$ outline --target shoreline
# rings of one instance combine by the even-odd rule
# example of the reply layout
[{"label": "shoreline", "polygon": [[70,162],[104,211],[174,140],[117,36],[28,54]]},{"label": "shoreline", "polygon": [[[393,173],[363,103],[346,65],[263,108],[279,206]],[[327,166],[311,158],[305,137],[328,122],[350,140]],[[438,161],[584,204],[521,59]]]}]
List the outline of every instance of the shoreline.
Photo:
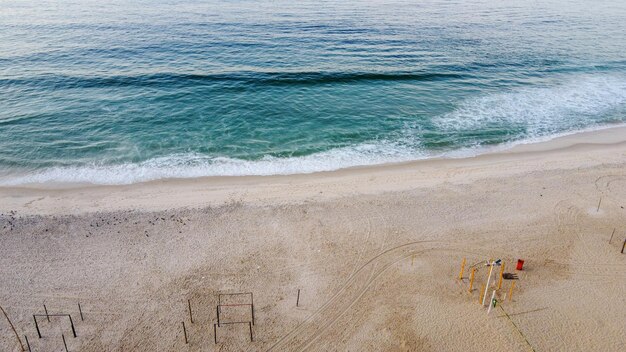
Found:
[{"label": "shoreline", "polygon": [[76,185],[57,187],[48,185],[0,186],[0,197],[4,200],[0,206],[0,213],[14,210],[30,214],[50,214],[121,210],[125,209],[162,210],[173,208],[217,206],[236,201],[263,204],[267,202],[292,203],[315,200],[324,200],[351,195],[399,191],[430,186],[444,182],[463,183],[482,178],[500,177],[517,173],[586,167],[602,164],[623,162],[626,149],[626,125],[572,134],[537,143],[521,144],[508,149],[462,158],[439,158],[357,167],[306,174],[259,176],[213,176],[185,179],[164,179],[124,185]]},{"label": "shoreline", "polygon": [[[166,177],[126,183],[112,183],[51,181],[35,182],[11,183],[12,181],[5,183],[0,182],[0,188],[59,189],[70,189],[92,187],[115,186],[128,186],[158,182],[227,178],[248,178],[293,177],[303,175],[314,175],[354,170],[373,170],[398,165],[403,165],[423,163],[431,161],[440,161],[479,158],[487,155],[516,153],[530,151],[546,151],[565,148],[574,144],[593,142],[595,144],[611,144],[626,141],[626,123],[618,123],[611,125],[605,125],[538,138],[515,141],[489,146],[482,146],[475,148],[463,148],[404,161],[391,161],[379,163],[340,167],[336,169],[307,172],[264,174],[234,175],[214,175],[182,177]],[[29,177],[28,173],[21,176],[13,175],[8,179],[13,179],[21,177]],[[608,137],[609,141],[598,141]]]}]

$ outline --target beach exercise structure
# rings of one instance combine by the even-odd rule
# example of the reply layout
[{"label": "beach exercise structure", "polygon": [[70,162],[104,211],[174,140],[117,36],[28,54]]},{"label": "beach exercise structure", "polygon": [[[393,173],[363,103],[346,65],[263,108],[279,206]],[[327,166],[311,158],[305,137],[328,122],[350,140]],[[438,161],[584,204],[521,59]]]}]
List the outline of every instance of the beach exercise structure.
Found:
[{"label": "beach exercise structure", "polygon": [[[478,300],[480,305],[485,306],[488,298],[488,291],[493,288],[492,297],[489,303],[489,308],[488,312],[490,312],[495,298],[495,294],[501,290],[503,285],[503,280],[518,280],[517,274],[505,272],[506,264],[500,259],[494,260],[490,258],[488,261],[480,261],[470,266],[471,270],[469,274],[469,279],[468,292],[471,294],[473,290],[476,273],[479,269],[477,266],[484,263],[485,266],[489,267],[486,283],[482,283],[479,292]],[[497,266],[500,266],[499,274],[497,284],[492,284],[493,269]],[[461,265],[461,269],[458,276],[459,281],[463,279],[464,272],[466,263],[467,263],[466,258],[463,258]],[[512,282],[509,288],[508,297],[509,302],[512,298],[512,294],[515,286],[515,282]],[[524,260],[518,260],[518,265],[517,269],[521,270]],[[503,299],[506,299],[506,293]]]},{"label": "beach exercise structure", "polygon": [[41,340],[42,336],[37,319],[37,317],[45,317],[49,320],[50,317],[68,317],[70,324],[72,332],[74,338],[78,337],[77,336],[76,330],[74,325],[73,320],[70,314],[35,314],[34,313],[33,318],[38,336]]},{"label": "beach exercise structure", "polygon": [[[214,329],[214,341],[216,345],[218,343],[217,332],[217,328],[224,325],[247,324],[249,327],[250,341],[253,342],[253,332],[252,327],[255,323],[253,292],[242,292],[240,293],[222,293],[218,294],[218,304],[216,308],[217,316],[217,323],[213,325]],[[222,310],[223,307],[244,307],[249,305],[250,309],[250,315],[249,320],[224,321],[223,315],[225,314]],[[246,297],[249,303],[223,303],[227,297]]]}]

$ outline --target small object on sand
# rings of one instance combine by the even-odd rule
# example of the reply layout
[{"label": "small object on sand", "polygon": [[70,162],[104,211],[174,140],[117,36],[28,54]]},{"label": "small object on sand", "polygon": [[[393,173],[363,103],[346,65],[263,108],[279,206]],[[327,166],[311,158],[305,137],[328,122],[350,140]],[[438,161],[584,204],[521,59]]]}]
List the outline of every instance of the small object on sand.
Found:
[{"label": "small object on sand", "polygon": [[518,278],[517,274],[513,273],[503,273],[502,277],[506,280],[517,280]]},{"label": "small object on sand", "polygon": [[484,265],[487,266],[500,266],[502,263],[502,259],[498,259],[494,261],[492,261],[491,259]]},{"label": "small object on sand", "polygon": [[518,259],[517,263],[516,270],[521,270],[519,271],[523,270],[524,260],[520,259]]}]

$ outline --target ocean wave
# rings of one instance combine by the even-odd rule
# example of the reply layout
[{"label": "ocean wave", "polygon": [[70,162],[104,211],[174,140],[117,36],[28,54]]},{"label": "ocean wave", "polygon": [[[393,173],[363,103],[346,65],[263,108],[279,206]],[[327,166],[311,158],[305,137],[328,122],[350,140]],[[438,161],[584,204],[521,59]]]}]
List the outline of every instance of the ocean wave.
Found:
[{"label": "ocean wave", "polygon": [[488,95],[466,100],[455,110],[447,114],[434,118],[432,123],[440,129],[453,132],[474,131],[486,131],[493,129],[518,130],[520,134],[518,138],[532,138],[574,129],[584,128],[590,125],[624,121],[624,115],[613,116],[613,120],[607,120],[607,116],[616,110],[626,108],[626,78],[618,76],[589,76],[577,76],[555,86],[518,88],[512,91]]},{"label": "ocean wave", "polygon": [[[0,186],[48,183],[128,184],[168,178],[190,178],[212,176],[284,175],[330,171],[345,168],[416,160],[437,157],[468,157],[490,151],[507,149],[515,145],[545,140],[583,130],[594,129],[613,124],[626,122],[626,79],[621,76],[580,76],[550,87],[520,87],[510,91],[465,100],[454,110],[449,113],[433,117],[431,126],[411,125],[386,140],[366,142],[302,156],[288,157],[267,156],[254,160],[210,156],[197,153],[173,154],[140,162],[110,165],[99,163],[84,165],[53,167],[26,172],[14,172],[0,177]],[[445,148],[432,147],[443,139],[450,142]],[[498,131],[498,145],[490,145],[490,138],[497,134],[493,131]]]},{"label": "ocean wave", "polygon": [[423,72],[308,72],[244,72],[205,74],[165,73],[134,75],[106,76],[41,75],[27,78],[14,78],[0,79],[0,87],[17,86],[58,89],[109,87],[142,86],[181,86],[217,83],[228,86],[228,83],[243,85],[313,85],[337,83],[350,83],[362,81],[431,81],[449,79],[461,79],[466,78],[467,74],[451,73]]},{"label": "ocean wave", "polygon": [[129,184],[167,178],[191,178],[213,176],[242,176],[255,175],[260,176],[298,174],[328,171],[357,166],[363,166],[420,159],[427,157],[415,149],[395,143],[382,141],[378,143],[368,143],[335,149],[299,157],[282,158],[267,156],[257,160],[247,160],[223,157],[211,157],[194,153],[173,155],[155,158],[139,163],[128,163],[116,165],[93,165],[48,168],[24,175],[17,175],[0,177],[0,185],[8,186],[47,183],[83,183],[107,185],[122,184]]}]

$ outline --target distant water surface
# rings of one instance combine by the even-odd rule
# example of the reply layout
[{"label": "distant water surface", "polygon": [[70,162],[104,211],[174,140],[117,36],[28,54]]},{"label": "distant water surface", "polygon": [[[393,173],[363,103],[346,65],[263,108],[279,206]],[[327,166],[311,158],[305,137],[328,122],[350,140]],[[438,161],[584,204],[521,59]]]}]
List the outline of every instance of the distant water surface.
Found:
[{"label": "distant water surface", "polygon": [[498,146],[502,147],[577,131],[626,122],[626,1],[506,1],[477,0],[383,1],[178,1],[0,1],[0,186],[33,183],[70,183],[125,184],[162,178],[222,175],[262,175],[304,173],[441,156],[467,156]]}]

